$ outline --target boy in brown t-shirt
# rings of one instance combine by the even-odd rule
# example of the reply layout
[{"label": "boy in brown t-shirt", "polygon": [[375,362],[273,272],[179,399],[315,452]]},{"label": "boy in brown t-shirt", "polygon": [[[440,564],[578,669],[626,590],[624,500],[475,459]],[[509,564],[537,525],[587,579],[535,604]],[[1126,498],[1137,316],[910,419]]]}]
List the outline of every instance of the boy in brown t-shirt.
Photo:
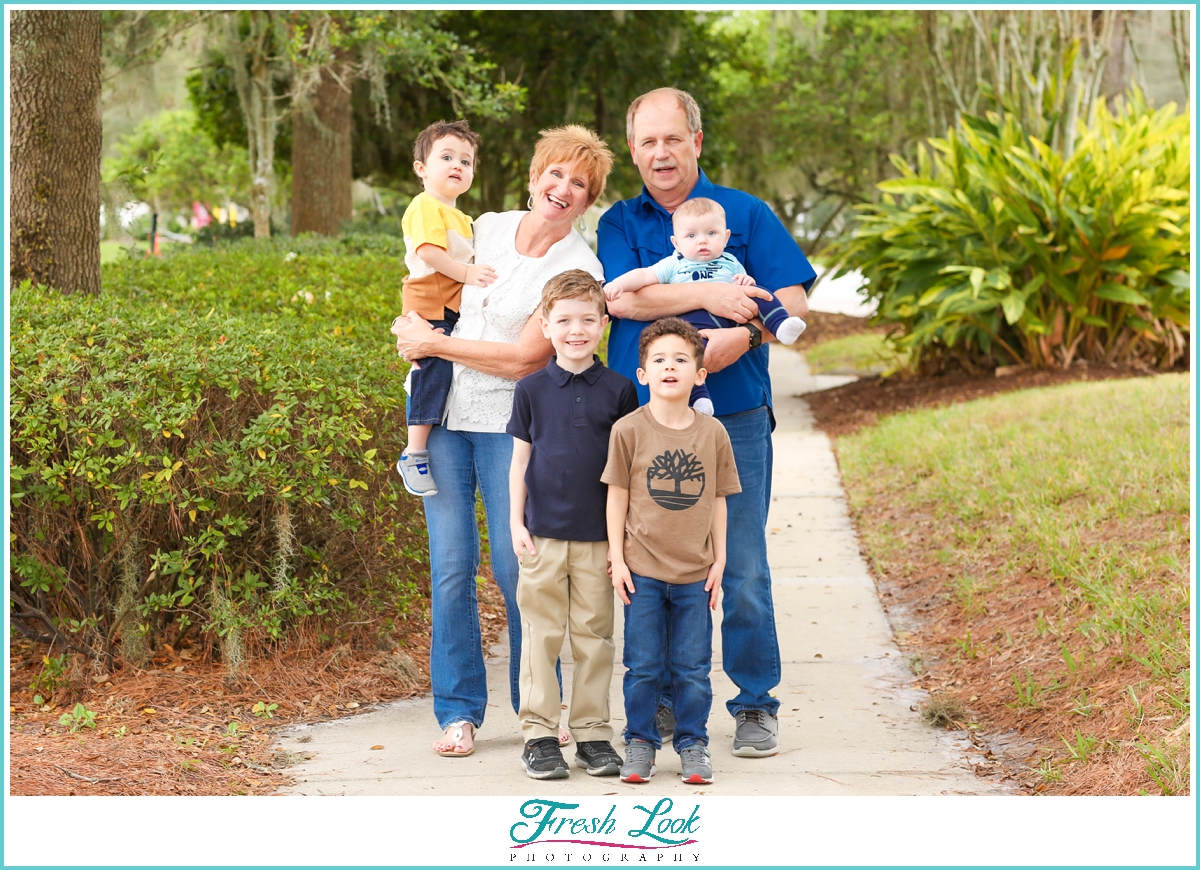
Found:
[{"label": "boy in brown t-shirt", "polygon": [[655,753],[662,743],[656,722],[660,684],[670,675],[676,720],[673,744],[680,758],[683,781],[698,784],[713,781],[706,726],[713,698],[710,679],[712,622],[725,563],[726,496],[741,491],[729,437],[721,423],[688,407],[691,388],[704,380],[702,337],[694,327],[677,318],[664,318],[648,326],[640,337],[638,380],[649,387],[650,403],[615,423],[611,434],[608,462],[600,480],[608,484],[607,521],[613,584],[625,605],[624,692],[627,726],[627,752],[620,779],[627,782],[646,782],[656,772]]}]

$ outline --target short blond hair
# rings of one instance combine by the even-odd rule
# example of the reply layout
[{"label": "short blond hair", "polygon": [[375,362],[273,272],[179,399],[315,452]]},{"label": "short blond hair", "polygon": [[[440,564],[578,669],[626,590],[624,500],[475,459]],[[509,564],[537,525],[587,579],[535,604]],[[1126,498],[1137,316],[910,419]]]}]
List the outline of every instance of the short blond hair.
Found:
[{"label": "short blond hair", "polygon": [[674,97],[685,114],[689,131],[693,136],[702,131],[702,125],[701,112],[698,104],[690,93],[673,87],[663,87],[648,92],[637,97],[631,102],[627,111],[626,124],[626,137],[629,142],[634,142],[634,120],[637,110],[643,101],[649,97],[664,94],[668,94]]},{"label": "short blond hair", "polygon": [[726,217],[725,210],[718,202],[712,199],[703,197],[696,197],[686,201],[677,208],[672,216],[673,228],[678,220],[682,218],[697,217],[713,214],[718,215],[724,223]]},{"label": "short blond hair", "polygon": [[535,178],[540,177],[547,167],[557,163],[577,165],[588,179],[588,192],[591,202],[595,202],[604,191],[607,178],[613,166],[614,158],[606,143],[594,132],[580,125],[566,125],[566,126],[542,130],[530,166],[531,173]]},{"label": "short blond hair", "polygon": [[554,305],[561,300],[580,298],[595,303],[602,317],[606,312],[605,298],[601,283],[588,272],[580,269],[575,269],[562,272],[548,280],[543,288],[541,302],[541,314],[548,321]]}]

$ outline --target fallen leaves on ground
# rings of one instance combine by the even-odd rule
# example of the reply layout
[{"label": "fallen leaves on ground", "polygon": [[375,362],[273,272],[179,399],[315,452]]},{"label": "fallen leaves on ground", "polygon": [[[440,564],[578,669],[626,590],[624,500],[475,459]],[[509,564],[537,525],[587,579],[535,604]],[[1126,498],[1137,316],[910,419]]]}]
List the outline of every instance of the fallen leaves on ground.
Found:
[{"label": "fallen leaves on ground", "polygon": [[[160,644],[150,668],[115,667],[100,683],[83,677],[64,685],[44,708],[35,706],[29,686],[41,670],[45,647],[17,639],[10,643],[10,794],[18,795],[270,795],[291,781],[286,770],[306,757],[276,748],[275,732],[295,724],[330,720],[368,712],[372,705],[407,698],[428,690],[428,623],[415,621],[393,646],[381,650],[376,638],[363,634],[325,648],[304,634],[248,662],[241,680],[233,688],[226,683],[226,668],[212,662],[211,650],[184,642],[177,651],[171,643]],[[479,593],[484,650],[498,641],[506,624],[502,596],[491,581]],[[95,728],[81,727],[74,733],[58,719],[78,702],[95,714]]]}]

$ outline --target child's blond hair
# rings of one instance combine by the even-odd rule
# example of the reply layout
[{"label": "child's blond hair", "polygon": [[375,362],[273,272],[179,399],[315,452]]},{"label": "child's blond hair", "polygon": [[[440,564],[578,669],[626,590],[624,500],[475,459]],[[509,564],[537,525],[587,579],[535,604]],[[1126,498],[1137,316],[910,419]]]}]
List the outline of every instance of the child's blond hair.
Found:
[{"label": "child's blond hair", "polygon": [[718,215],[724,223],[725,219],[725,211],[719,203],[709,198],[697,197],[686,201],[676,209],[672,216],[673,228],[680,218],[697,217],[712,214]]},{"label": "child's blond hair", "polygon": [[580,298],[595,303],[602,317],[606,312],[605,298],[601,284],[589,273],[579,268],[562,272],[548,280],[544,286],[541,301],[542,316],[548,320],[554,304],[562,300]]}]

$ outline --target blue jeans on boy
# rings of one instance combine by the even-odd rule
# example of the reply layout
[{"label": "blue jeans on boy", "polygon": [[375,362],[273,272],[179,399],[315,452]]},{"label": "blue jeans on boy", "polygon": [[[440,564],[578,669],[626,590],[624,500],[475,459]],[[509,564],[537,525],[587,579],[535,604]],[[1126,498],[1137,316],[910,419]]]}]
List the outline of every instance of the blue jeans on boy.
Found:
[{"label": "blue jeans on boy", "polygon": [[[781,681],[781,662],[774,613],[765,531],[771,492],[773,449],[771,438],[773,419],[769,408],[765,407],[715,418],[724,425],[730,439],[742,489],[740,493],[727,496],[727,560],[722,582],[721,620],[723,669],[738,688],[738,694],[725,704],[732,717],[744,710],[757,708],[776,716],[780,702],[769,694]],[[676,706],[669,690],[665,685],[663,703],[672,709]]]},{"label": "blue jeans on boy", "polygon": [[487,706],[487,685],[476,596],[481,541],[475,511],[477,487],[482,494],[489,533],[492,573],[502,593],[507,611],[510,648],[509,669],[511,705],[515,713],[519,708],[520,619],[515,595],[519,566],[509,541],[509,474],[513,438],[505,433],[485,433],[449,430],[439,425],[432,428],[428,444],[438,481],[438,493],[423,499],[430,545],[432,631],[430,661],[434,712],[441,729],[458,720],[481,726]]},{"label": "blue jeans on boy", "polygon": [[661,749],[662,743],[656,724],[656,713],[664,680],[671,686],[676,722],[673,741],[676,752],[698,742],[708,743],[707,722],[712,703],[710,674],[712,653],[712,618],[704,580],[682,584],[672,584],[634,573],[632,579],[636,591],[630,595],[631,604],[624,606],[624,643],[623,662],[627,670],[622,681],[627,722],[626,740],[641,739]]},{"label": "blue jeans on boy", "polygon": [[[420,360],[412,370],[409,384],[410,390],[406,404],[406,421],[408,425],[439,425],[445,416],[446,404],[452,381],[453,362],[436,357],[429,357]],[[454,316],[447,319],[430,321],[431,328],[443,330],[449,336],[458,319],[458,314],[447,309],[446,314]]]}]

